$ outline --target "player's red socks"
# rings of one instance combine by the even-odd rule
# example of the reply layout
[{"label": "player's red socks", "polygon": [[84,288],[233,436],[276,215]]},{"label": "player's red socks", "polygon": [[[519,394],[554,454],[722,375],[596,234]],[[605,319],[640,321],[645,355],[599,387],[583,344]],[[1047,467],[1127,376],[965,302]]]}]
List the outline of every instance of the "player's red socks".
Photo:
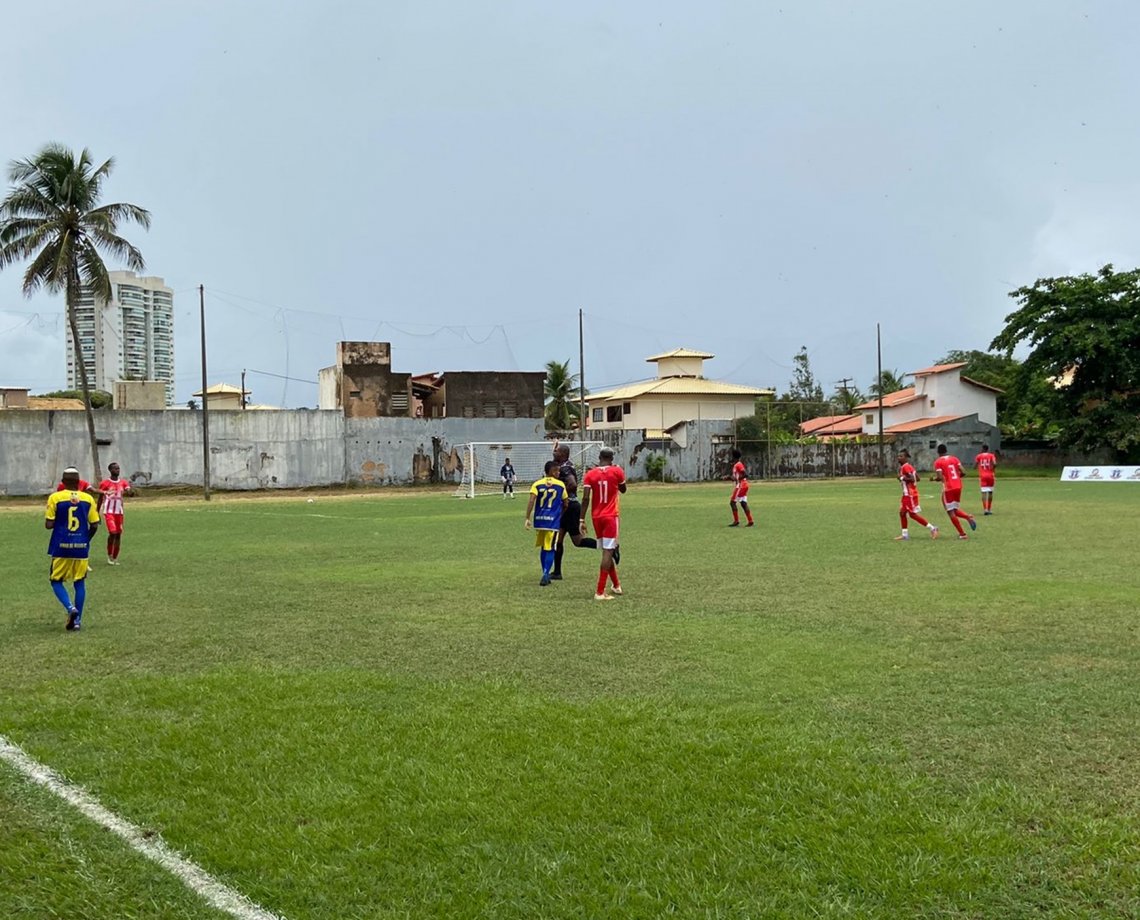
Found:
[{"label": "player's red socks", "polygon": [[609,571],[601,568],[597,585],[596,594],[601,595],[605,593],[606,586],[609,574]]},{"label": "player's red socks", "polygon": [[951,513],[950,518],[951,522],[957,531],[960,536],[965,536],[962,526],[959,522],[958,517]]},{"label": "player's red socks", "polygon": [[617,570],[616,565],[609,570],[609,578],[612,583],[614,587],[620,589],[620,585],[618,579]]},{"label": "player's red socks", "polygon": [[[910,517],[922,526],[929,527],[928,521],[923,517],[915,513],[911,512]],[[905,518],[904,520],[904,528],[905,526]]]},{"label": "player's red socks", "polygon": [[754,520],[750,510],[746,510],[746,517],[749,525],[754,525]]}]

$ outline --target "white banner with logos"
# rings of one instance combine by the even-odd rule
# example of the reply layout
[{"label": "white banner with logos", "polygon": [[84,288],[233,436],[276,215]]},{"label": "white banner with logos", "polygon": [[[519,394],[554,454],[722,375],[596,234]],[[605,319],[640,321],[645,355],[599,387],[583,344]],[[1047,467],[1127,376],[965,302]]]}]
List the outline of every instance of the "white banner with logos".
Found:
[{"label": "white banner with logos", "polygon": [[1061,476],[1061,481],[1080,482],[1102,482],[1127,481],[1140,483],[1140,466],[1064,466]]}]

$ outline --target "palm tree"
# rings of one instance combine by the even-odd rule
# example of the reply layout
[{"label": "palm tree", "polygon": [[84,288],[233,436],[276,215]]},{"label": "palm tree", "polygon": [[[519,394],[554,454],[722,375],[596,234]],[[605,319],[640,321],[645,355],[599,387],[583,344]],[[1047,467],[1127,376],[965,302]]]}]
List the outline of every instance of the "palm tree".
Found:
[{"label": "palm tree", "polygon": [[880,379],[871,385],[869,392],[870,395],[877,398],[880,394],[884,396],[904,388],[904,384],[902,380],[902,375],[896,370],[882,370]]},{"label": "palm tree", "polygon": [[86,414],[93,467],[93,479],[98,482],[100,466],[86,362],[80,345],[76,311],[81,291],[86,288],[97,297],[110,300],[112,292],[103,252],[123,262],[134,272],[146,269],[141,252],[118,234],[119,222],[133,221],[149,229],[150,212],[127,202],[99,205],[103,182],[113,169],[112,158],[96,167],[87,148],[77,157],[71,149],[55,143],[46,145],[32,158],[11,162],[8,173],[11,189],[0,205],[0,271],[13,263],[32,260],[23,277],[23,293],[30,297],[42,287],[54,294],[63,293]]},{"label": "palm tree", "polygon": [[572,428],[580,416],[580,406],[575,400],[578,387],[578,375],[571,373],[569,360],[562,362],[552,360],[546,363],[546,380],[544,385],[545,409],[545,426],[547,430],[564,431]]}]

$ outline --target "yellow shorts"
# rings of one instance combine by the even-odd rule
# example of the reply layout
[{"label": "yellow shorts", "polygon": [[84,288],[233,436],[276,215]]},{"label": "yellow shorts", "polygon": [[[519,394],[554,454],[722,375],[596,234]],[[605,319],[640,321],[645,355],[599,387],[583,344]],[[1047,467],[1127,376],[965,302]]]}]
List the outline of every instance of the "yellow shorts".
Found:
[{"label": "yellow shorts", "polygon": [[51,561],[50,582],[76,581],[84,579],[89,571],[88,559],[82,558],[57,558],[53,557]]},{"label": "yellow shorts", "polygon": [[554,548],[555,539],[557,536],[557,531],[547,530],[535,530],[535,546],[543,550],[550,550]]}]

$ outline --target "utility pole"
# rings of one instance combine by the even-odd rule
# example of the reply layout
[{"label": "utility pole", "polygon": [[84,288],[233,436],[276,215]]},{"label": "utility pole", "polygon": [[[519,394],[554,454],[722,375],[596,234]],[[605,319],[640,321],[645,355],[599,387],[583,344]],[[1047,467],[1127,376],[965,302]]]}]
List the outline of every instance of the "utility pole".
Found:
[{"label": "utility pole", "polygon": [[246,375],[246,371],[243,367],[241,374],[241,383],[240,406],[243,411],[247,408],[245,381]]},{"label": "utility pole", "polygon": [[579,379],[580,384],[579,401],[579,440],[586,441],[586,423],[587,423],[585,406],[584,359],[583,328],[583,312],[580,307],[579,312],[579,360],[580,364]]},{"label": "utility pole", "polygon": [[206,334],[204,302],[204,285],[199,284],[200,304],[201,365],[202,393],[202,423],[203,445],[203,473],[204,497],[205,501],[210,501],[210,470],[209,447],[208,411]]},{"label": "utility pole", "polygon": [[883,442],[884,430],[883,377],[881,351],[881,337],[880,324],[876,323],[878,379],[878,419],[879,457],[879,473],[880,477],[885,474],[884,446]]}]

